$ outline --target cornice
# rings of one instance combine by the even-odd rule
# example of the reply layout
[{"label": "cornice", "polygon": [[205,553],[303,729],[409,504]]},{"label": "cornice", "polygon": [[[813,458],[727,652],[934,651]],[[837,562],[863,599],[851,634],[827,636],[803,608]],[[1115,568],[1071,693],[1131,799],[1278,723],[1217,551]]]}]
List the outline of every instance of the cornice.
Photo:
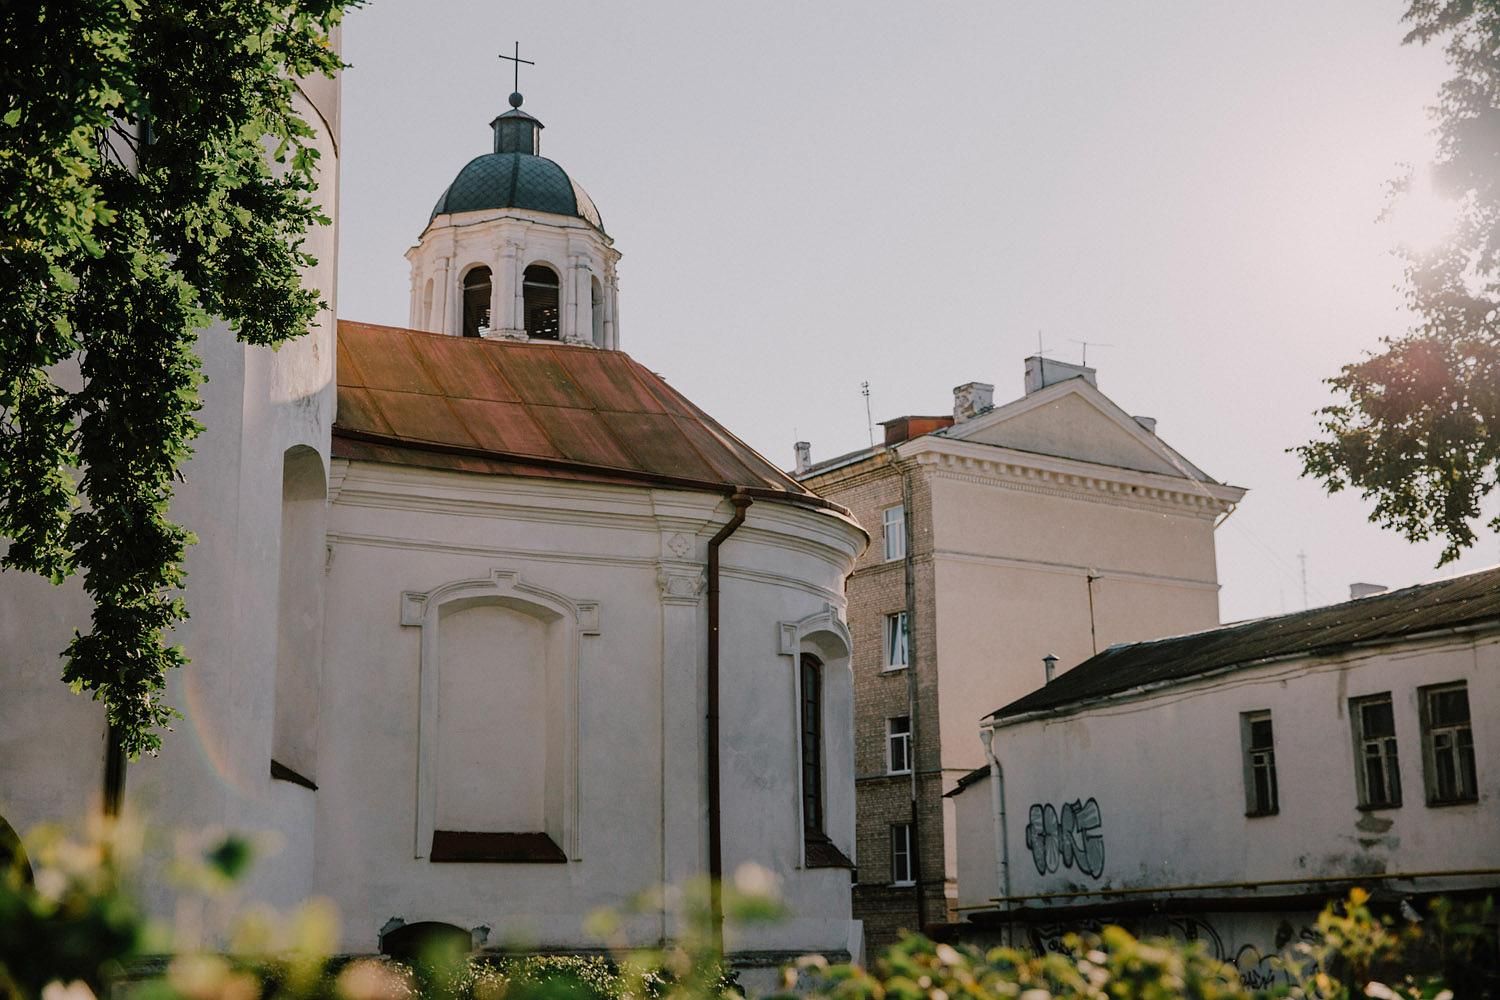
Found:
[{"label": "cornice", "polygon": [[991,445],[929,437],[902,444],[901,451],[933,476],[1148,510],[1211,518],[1230,511],[1246,492],[1242,488],[1195,481],[1052,456],[1040,455]]}]

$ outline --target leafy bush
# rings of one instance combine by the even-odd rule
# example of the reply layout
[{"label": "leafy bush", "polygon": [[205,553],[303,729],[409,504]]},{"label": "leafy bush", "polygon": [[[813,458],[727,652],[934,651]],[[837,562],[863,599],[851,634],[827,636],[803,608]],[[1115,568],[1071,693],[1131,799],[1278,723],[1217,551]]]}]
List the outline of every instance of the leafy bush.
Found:
[{"label": "leafy bush", "polygon": [[[118,827],[93,844],[79,845],[48,831],[32,839],[33,880],[24,879],[18,864],[0,874],[0,1000],[91,1000],[128,981],[130,1000],[657,1000],[738,1000],[740,990],[716,951],[706,883],[670,893],[684,928],[680,939],[661,949],[629,948],[619,913],[595,913],[587,923],[608,956],[469,956],[460,948],[424,953],[406,965],[386,959],[335,959],[336,921],[328,904],[314,901],[287,917],[250,909],[232,923],[226,954],[204,951],[180,925],[172,936],[148,925],[123,877],[138,853],[138,841]],[[1493,997],[1495,985],[1478,950],[1493,933],[1490,909],[1435,902],[1426,921],[1396,923],[1371,911],[1367,894],[1357,890],[1318,917],[1316,939],[1273,961],[1293,984],[1270,992],[1248,990],[1233,967],[1213,958],[1202,943],[1137,939],[1119,927],[1065,939],[1063,952],[1037,955],[1023,949],[953,946],[910,935],[881,955],[870,969],[809,956],[785,971],[782,1000],[1170,1000],[1257,1000],[1268,997],[1409,1000],[1445,1000]],[[173,868],[189,896],[209,897],[230,889],[249,863],[250,845],[241,838],[225,836]],[[724,913],[733,922],[773,920],[783,915],[767,873],[749,868],[723,887]],[[667,901],[660,891],[641,898],[633,909],[652,913]],[[141,970],[143,957],[171,952],[163,968]]]}]

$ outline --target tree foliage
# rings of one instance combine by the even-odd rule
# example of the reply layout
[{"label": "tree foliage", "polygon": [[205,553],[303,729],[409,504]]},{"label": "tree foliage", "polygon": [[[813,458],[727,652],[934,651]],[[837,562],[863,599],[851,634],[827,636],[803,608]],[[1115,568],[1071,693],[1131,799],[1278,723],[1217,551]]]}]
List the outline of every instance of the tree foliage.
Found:
[{"label": "tree foliage", "polygon": [[[1322,437],[1297,449],[1306,474],[1320,479],[1331,492],[1353,487],[1376,502],[1370,519],[1413,540],[1443,539],[1442,565],[1473,544],[1482,503],[1500,481],[1500,4],[1493,0],[1411,0],[1405,15],[1407,44],[1442,42],[1453,76],[1443,84],[1432,112],[1439,147],[1431,178],[1439,194],[1454,201],[1456,225],[1440,245],[1427,251],[1404,247],[1405,296],[1416,321],[1405,334],[1384,340],[1382,352],[1347,366],[1329,382],[1341,400],[1320,412]],[[1487,524],[1500,531],[1500,517]]]},{"label": "tree foliage", "polygon": [[65,652],[64,681],[102,701],[121,747],[132,756],[158,748],[161,730],[175,713],[162,699],[167,670],[186,661],[165,636],[187,614],[180,595],[189,532],[168,517],[169,502],[196,433],[201,373],[195,335],[217,316],[246,344],[275,345],[305,333],[323,303],[299,278],[315,262],[303,248],[308,227],[328,222],[315,202],[315,134],[296,106],[296,79],[335,72],[340,64],[329,37],[350,0],[35,0],[0,4],[0,376],[0,535],[10,540],[0,567],[43,574],[56,582],[78,571],[93,605],[91,629],[75,635]]}]

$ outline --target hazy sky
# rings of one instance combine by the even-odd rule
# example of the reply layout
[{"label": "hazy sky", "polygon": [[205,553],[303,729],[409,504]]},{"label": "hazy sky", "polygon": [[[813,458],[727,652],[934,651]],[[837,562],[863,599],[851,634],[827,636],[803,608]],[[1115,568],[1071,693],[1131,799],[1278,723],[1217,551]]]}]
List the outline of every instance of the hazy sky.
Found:
[{"label": "hazy sky", "polygon": [[[378,0],[350,17],[345,34],[339,314],[348,319],[405,324],[409,273],[402,253],[418,236],[438,195],[467,160],[490,149],[489,118],[506,107],[512,73],[495,56],[521,40],[525,108],[546,123],[542,148],[591,193],[620,251],[622,346],[783,467],[799,434],[822,459],[868,443],[861,381],[869,381],[875,418],[951,411],[953,385],[975,380],[995,383],[997,404],[1021,394],[1022,361],[1042,335],[1052,357],[1077,360],[1080,339],[1112,345],[1089,349],[1103,390],[1130,412],[1158,417],[1158,434],[1215,477],[1251,490],[1218,534],[1224,620],[1301,608],[1300,551],[1312,604],[1341,600],[1354,580],[1402,585],[1436,577],[1437,545],[1413,546],[1368,524],[1358,497],[1327,498],[1285,451],[1314,433],[1313,411],[1330,400],[1321,380],[1405,326],[1391,226],[1377,223],[1388,179],[1432,150],[1426,108],[1445,72],[1439,52],[1400,46],[1402,3],[1389,0],[1241,3],[759,2],[511,3]],[[1461,568],[1493,564],[1500,550],[1489,535]]]}]

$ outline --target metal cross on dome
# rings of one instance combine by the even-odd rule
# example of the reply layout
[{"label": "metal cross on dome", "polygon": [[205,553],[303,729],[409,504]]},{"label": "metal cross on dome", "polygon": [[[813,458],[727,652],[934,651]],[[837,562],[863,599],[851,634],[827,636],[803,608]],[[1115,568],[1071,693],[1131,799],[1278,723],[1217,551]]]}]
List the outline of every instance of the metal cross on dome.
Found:
[{"label": "metal cross on dome", "polygon": [[534,61],[521,59],[519,56],[519,43],[517,40],[515,47],[513,56],[506,56],[502,53],[497,57],[502,60],[512,61],[514,64],[514,78],[513,91],[519,95],[519,66],[523,63],[527,65],[535,65]]}]

